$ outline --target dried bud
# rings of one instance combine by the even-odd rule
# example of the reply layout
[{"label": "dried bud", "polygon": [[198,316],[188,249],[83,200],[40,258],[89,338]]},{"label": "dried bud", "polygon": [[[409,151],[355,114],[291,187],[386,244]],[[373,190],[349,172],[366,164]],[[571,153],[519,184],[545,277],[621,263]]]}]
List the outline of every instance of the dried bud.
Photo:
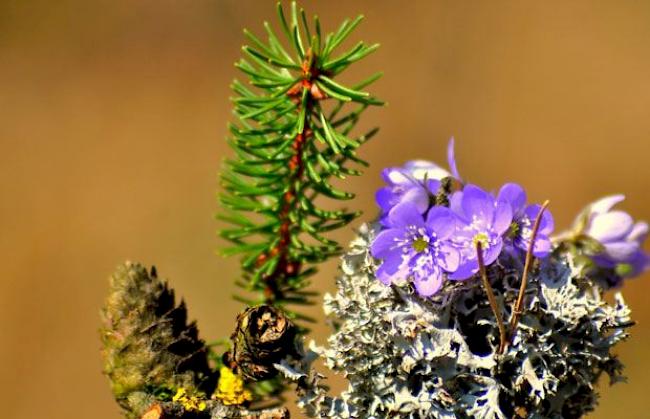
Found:
[{"label": "dried bud", "polygon": [[316,100],[321,100],[326,98],[327,97],[323,91],[319,88],[317,84],[316,85],[315,83],[311,85],[310,92],[312,97]]},{"label": "dried bud", "polygon": [[268,305],[261,305],[249,308],[239,315],[237,319],[237,328],[231,337],[233,345],[232,351],[226,354],[227,363],[240,375],[248,379],[255,381],[271,378],[277,374],[274,364],[280,362],[283,358],[294,353],[294,340],[296,336],[296,328],[280,310]]},{"label": "dried bud", "polygon": [[163,409],[160,404],[155,404],[145,412],[141,419],[161,419],[163,416]]}]

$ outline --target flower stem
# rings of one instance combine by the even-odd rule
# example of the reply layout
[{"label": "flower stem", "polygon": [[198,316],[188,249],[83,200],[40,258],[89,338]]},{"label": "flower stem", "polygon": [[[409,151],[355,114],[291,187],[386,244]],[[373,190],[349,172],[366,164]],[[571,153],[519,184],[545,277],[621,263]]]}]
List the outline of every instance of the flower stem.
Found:
[{"label": "flower stem", "polygon": [[522,313],[523,313],[523,304],[528,281],[528,273],[529,273],[533,258],[533,250],[543,214],[549,204],[547,199],[542,205],[536,217],[534,222],[529,245],[527,250],[520,288],[517,300],[513,309],[510,323],[511,339],[515,336],[517,327]]},{"label": "flower stem", "polygon": [[501,354],[506,345],[507,335],[503,320],[498,308],[496,299],[492,288],[488,279],[484,262],[481,242],[477,240],[476,246],[478,263],[479,265],[479,270],[488,298],[489,303],[496,319],[499,331],[500,339],[500,343],[497,354]]}]

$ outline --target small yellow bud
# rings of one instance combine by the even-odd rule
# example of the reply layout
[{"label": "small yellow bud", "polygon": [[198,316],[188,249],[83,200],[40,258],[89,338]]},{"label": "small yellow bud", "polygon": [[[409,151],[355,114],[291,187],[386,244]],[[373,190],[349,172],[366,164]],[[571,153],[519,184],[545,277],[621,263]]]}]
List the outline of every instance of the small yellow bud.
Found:
[{"label": "small yellow bud", "polygon": [[196,410],[201,411],[205,410],[207,406],[205,402],[198,397],[193,395],[188,397],[186,390],[183,388],[179,388],[173,398],[172,401],[180,403],[187,412],[196,411]]}]

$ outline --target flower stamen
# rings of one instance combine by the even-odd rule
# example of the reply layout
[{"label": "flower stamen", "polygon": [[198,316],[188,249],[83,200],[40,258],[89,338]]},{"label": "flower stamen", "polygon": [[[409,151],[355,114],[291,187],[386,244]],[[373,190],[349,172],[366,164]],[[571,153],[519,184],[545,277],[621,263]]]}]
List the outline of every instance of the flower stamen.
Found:
[{"label": "flower stamen", "polygon": [[412,248],[418,253],[420,253],[424,251],[429,247],[429,244],[428,239],[427,241],[425,237],[419,237],[412,241]]}]

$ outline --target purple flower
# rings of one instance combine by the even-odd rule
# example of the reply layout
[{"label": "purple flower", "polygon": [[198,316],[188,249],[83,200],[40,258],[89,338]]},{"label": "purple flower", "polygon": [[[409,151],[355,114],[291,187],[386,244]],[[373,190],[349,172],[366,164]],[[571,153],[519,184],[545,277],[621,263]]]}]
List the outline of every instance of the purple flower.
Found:
[{"label": "purple flower", "polygon": [[380,218],[381,224],[386,225],[387,216],[391,209],[400,203],[407,202],[413,203],[422,215],[429,209],[431,197],[437,193],[440,187],[440,180],[446,177],[452,176],[461,181],[457,169],[454,154],[454,141],[453,136],[448,145],[448,159],[451,173],[434,163],[423,160],[415,160],[407,162],[403,167],[395,167],[384,169],[381,175],[387,186],[380,188],[375,195],[377,203],[381,210]]},{"label": "purple flower", "polygon": [[455,140],[452,136],[448,144],[447,155],[448,163],[451,171],[451,175],[460,182],[463,182],[458,171],[455,159]]},{"label": "purple flower", "polygon": [[503,236],[510,228],[513,218],[513,211],[508,201],[501,199],[497,199],[477,186],[468,183],[463,190],[452,194],[450,201],[450,209],[457,215],[461,222],[460,226],[457,230],[452,239],[461,253],[461,262],[457,270],[449,275],[449,279],[460,280],[467,279],[476,273],[479,269],[476,248],[478,241],[482,247],[484,263],[488,265],[495,261],[503,248]]},{"label": "purple flower", "polygon": [[623,277],[633,277],[650,268],[650,257],[643,249],[643,243],[648,234],[648,224],[641,221],[635,222],[627,212],[611,209],[618,203],[624,200],[624,195],[615,195],[600,199],[589,206],[582,216],[582,223],[581,233],[586,235],[598,241],[602,246],[602,251],[593,257],[594,262],[602,267],[615,269]]},{"label": "purple flower", "polygon": [[[512,209],[513,215],[513,221],[508,236],[508,244],[527,253],[530,243],[534,222],[539,213],[541,206],[536,204],[526,206],[527,197],[525,191],[520,185],[513,183],[506,183],[500,190],[498,196],[498,201],[505,201],[509,203]],[[549,236],[553,232],[554,226],[554,221],[550,212],[547,209],[542,215],[539,227],[533,249],[533,256],[540,258],[546,257],[551,252],[552,244]]]},{"label": "purple flower", "polygon": [[388,223],[390,227],[380,232],[372,243],[371,252],[375,258],[382,259],[382,263],[376,273],[377,277],[387,285],[396,280],[412,279],[418,293],[422,296],[429,296],[435,294],[442,286],[446,273],[454,272],[458,268],[460,261],[459,251],[452,245],[449,239],[456,230],[456,218],[447,207],[434,207],[430,209],[425,220],[417,206],[409,202],[404,202],[395,206],[388,214]]},{"label": "purple flower", "polygon": [[427,162],[421,161],[413,161],[408,163],[402,168],[387,168],[382,171],[382,177],[388,186],[380,188],[375,195],[376,201],[381,210],[380,220],[383,225],[386,225],[387,217],[392,208],[401,203],[408,202],[414,205],[420,214],[424,214],[430,206],[430,197],[438,191],[440,185],[440,181],[436,179],[431,179],[426,176],[430,173],[430,168],[427,168]]}]

